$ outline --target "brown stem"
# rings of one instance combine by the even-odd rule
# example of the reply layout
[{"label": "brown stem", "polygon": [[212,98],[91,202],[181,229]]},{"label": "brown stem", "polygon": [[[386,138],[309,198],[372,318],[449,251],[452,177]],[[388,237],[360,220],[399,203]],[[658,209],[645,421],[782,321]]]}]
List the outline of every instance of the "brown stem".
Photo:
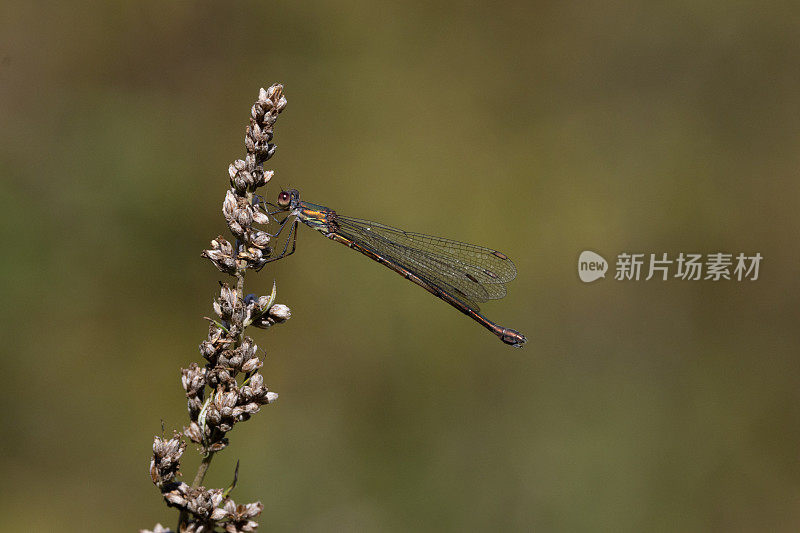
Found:
[{"label": "brown stem", "polygon": [[[202,460],[192,484],[193,489],[199,487],[202,483],[212,460],[215,452],[209,452]],[[180,511],[177,531],[180,532],[183,524],[185,524],[188,517],[188,513],[185,509]]]},{"label": "brown stem", "polygon": [[216,452],[209,452],[202,460],[196,475],[192,484],[192,488],[196,488],[201,485],[215,453]]}]

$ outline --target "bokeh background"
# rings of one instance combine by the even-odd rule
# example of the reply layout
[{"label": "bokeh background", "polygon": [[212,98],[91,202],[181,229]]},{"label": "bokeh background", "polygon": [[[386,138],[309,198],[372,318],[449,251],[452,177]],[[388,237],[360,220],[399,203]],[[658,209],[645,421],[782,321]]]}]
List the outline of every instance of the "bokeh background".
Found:
[{"label": "bokeh background", "polygon": [[[186,423],[179,369],[196,360],[220,274],[198,254],[225,226],[220,212],[230,161],[243,155],[244,128],[259,88],[280,80],[290,103],[278,122],[270,196],[286,185],[342,213],[491,246],[509,253],[520,271],[505,300],[483,306],[488,317],[528,334],[525,350],[514,350],[418,287],[302,227],[296,254],[249,278],[249,291],[265,293],[277,279],[279,299],[294,311],[288,324],[253,334],[268,355],[263,373],[281,400],[232,432],[232,445],[213,462],[207,485],[227,486],[237,459],[242,463],[235,499],[264,502],[264,531],[796,531],[800,526],[800,331],[798,327],[800,209],[800,12],[795,2],[295,2],[10,2],[0,5],[0,194],[2,198],[2,403],[0,528],[10,531],[128,531],[176,522],[148,478],[152,436]],[[758,282],[578,281],[575,261],[584,248],[614,259],[619,252],[760,252],[764,257]],[[198,461],[190,448],[183,472],[192,477]]]}]

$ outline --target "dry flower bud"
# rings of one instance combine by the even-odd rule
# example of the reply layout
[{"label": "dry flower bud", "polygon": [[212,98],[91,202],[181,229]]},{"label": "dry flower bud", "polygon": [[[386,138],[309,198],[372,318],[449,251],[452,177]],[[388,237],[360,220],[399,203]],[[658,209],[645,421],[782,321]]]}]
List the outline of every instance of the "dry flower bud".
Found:
[{"label": "dry flower bud", "polygon": [[237,238],[241,238],[244,236],[245,232],[244,228],[237,222],[232,219],[228,221],[228,226],[230,230]]},{"label": "dry flower bud", "polygon": [[252,234],[251,243],[256,247],[261,249],[266,248],[270,240],[270,236],[265,232],[261,231],[257,231]]},{"label": "dry flower bud", "polygon": [[257,224],[264,225],[269,223],[269,216],[265,213],[259,209],[254,209],[252,214],[253,218],[253,222]]},{"label": "dry flower bud", "polygon": [[208,386],[215,389],[221,387],[224,389],[235,386],[235,380],[228,368],[224,367],[218,365],[209,371],[207,377],[207,382]]},{"label": "dry flower bud", "polygon": [[241,370],[242,372],[249,373],[260,368],[264,364],[257,357],[253,357],[243,363]]},{"label": "dry flower bud", "polygon": [[187,408],[189,412],[190,420],[196,421],[197,420],[202,409],[203,403],[202,399],[198,397],[195,397],[187,399]]},{"label": "dry flower bud", "polygon": [[256,374],[251,377],[249,384],[250,387],[254,389],[259,389],[263,387],[263,376],[260,374]]},{"label": "dry flower bud", "polygon": [[244,361],[244,357],[240,349],[236,349],[233,353],[232,357],[229,360],[228,364],[231,368],[236,370],[240,370],[242,365]]},{"label": "dry flower bud", "polygon": [[184,435],[188,438],[193,442],[197,443],[201,443],[203,439],[203,435],[201,430],[199,426],[196,421],[193,421],[188,427],[184,428]]},{"label": "dry flower bud", "polygon": [[258,299],[258,308],[263,311],[270,303],[272,297],[268,296],[264,295],[265,296],[260,296]]},{"label": "dry flower bud", "polygon": [[212,321],[213,322],[209,322],[209,331],[208,338],[215,346],[219,344],[224,343],[225,334],[225,330]]},{"label": "dry flower bud", "polygon": [[178,472],[180,464],[180,459],[187,444],[176,434],[172,439],[165,440],[155,436],[153,446],[153,455],[151,460],[150,469],[151,479],[155,485],[162,485],[173,480]]},{"label": "dry flower bud", "polygon": [[291,312],[289,307],[285,305],[281,304],[274,304],[269,310],[270,317],[274,318],[277,323],[283,322],[291,318]]},{"label": "dry flower bud", "polygon": [[239,203],[235,213],[236,217],[236,221],[243,227],[248,227],[252,225],[253,221],[253,212],[252,208],[249,204],[245,204]]},{"label": "dry flower bud", "polygon": [[225,198],[223,204],[223,214],[227,221],[233,218],[233,214],[237,205],[236,198],[232,190],[228,190]]},{"label": "dry flower bud", "polygon": [[245,359],[249,359],[256,356],[256,354],[258,347],[255,343],[252,338],[246,336],[243,340],[240,346],[239,350],[241,350],[243,354]]},{"label": "dry flower bud", "polygon": [[251,503],[244,505],[238,505],[231,499],[225,502],[224,508],[229,521],[226,525],[226,532],[231,533],[248,532],[255,531],[259,525],[252,519],[260,515],[263,510],[263,505],[259,502]]},{"label": "dry flower bud", "polygon": [[201,254],[201,256],[209,259],[215,266],[220,271],[234,276],[236,269],[236,260],[229,254],[225,254],[218,250],[204,250]]},{"label": "dry flower bud", "polygon": [[189,489],[188,493],[186,496],[187,501],[186,508],[191,512],[199,517],[210,518],[212,513],[220,504],[224,498],[221,489],[212,489],[206,490],[202,488],[196,489]]},{"label": "dry flower bud", "polygon": [[237,309],[243,307],[240,305],[236,305],[239,304],[236,291],[230,287],[224,282],[221,287],[220,296],[213,304],[214,311],[220,318],[227,321],[233,318],[234,313]]},{"label": "dry flower bud", "polygon": [[212,511],[210,518],[210,520],[215,521],[219,521],[226,518],[228,516],[228,512],[223,508],[218,507]]},{"label": "dry flower bud", "polygon": [[188,369],[182,369],[182,374],[181,379],[182,385],[187,394],[188,397],[192,397],[197,396],[198,392],[202,391],[205,386],[206,369],[202,368],[201,369],[197,363],[192,363]]},{"label": "dry flower bud", "polygon": [[170,506],[181,508],[183,509],[187,507],[188,502],[187,493],[190,489],[189,486],[182,482],[177,484],[177,486],[168,492],[163,493],[164,498]]},{"label": "dry flower bud", "polygon": [[236,299],[236,291],[226,284],[222,284],[220,292],[220,298],[226,302],[229,306],[233,306]]},{"label": "dry flower bud", "polygon": [[222,416],[219,410],[215,405],[212,404],[208,406],[206,414],[206,425],[210,427],[218,426],[222,420]]},{"label": "dry flower bud", "polygon": [[229,392],[225,392],[216,396],[215,402],[218,406],[223,414],[228,414],[232,408],[236,405],[237,396],[236,392],[231,391]]},{"label": "dry flower bud", "polygon": [[217,350],[215,345],[211,341],[205,340],[207,341],[202,341],[199,347],[201,355],[207,360],[211,361],[215,355]]}]

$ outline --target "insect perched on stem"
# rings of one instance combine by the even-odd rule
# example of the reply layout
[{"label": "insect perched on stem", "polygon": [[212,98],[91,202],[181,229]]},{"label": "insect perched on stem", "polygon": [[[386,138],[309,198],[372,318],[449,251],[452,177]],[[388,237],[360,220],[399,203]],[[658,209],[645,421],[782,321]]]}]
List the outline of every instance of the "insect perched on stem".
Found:
[{"label": "insect perched on stem", "polygon": [[434,236],[404,231],[375,222],[343,216],[324,206],[301,201],[298,189],[280,192],[276,205],[266,203],[276,209],[268,214],[287,213],[273,237],[277,237],[290,222],[288,235],[282,251],[267,261],[282,259],[295,252],[298,221],[390,268],[454,307],[488,329],[507,344],[520,348],[526,341],[525,336],[519,332],[496,324],[481,314],[477,303],[504,297],[507,292],[504,284],[516,278],[516,269],[512,261],[503,253],[487,248]]}]

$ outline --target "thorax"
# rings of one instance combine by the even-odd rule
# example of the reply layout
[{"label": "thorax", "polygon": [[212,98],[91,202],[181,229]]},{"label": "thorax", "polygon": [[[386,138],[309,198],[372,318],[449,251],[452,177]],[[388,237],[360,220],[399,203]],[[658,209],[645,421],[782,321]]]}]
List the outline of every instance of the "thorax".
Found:
[{"label": "thorax", "polygon": [[336,231],[337,227],[336,219],[337,217],[336,212],[324,206],[302,201],[298,203],[295,213],[303,223],[312,228],[325,233]]}]

